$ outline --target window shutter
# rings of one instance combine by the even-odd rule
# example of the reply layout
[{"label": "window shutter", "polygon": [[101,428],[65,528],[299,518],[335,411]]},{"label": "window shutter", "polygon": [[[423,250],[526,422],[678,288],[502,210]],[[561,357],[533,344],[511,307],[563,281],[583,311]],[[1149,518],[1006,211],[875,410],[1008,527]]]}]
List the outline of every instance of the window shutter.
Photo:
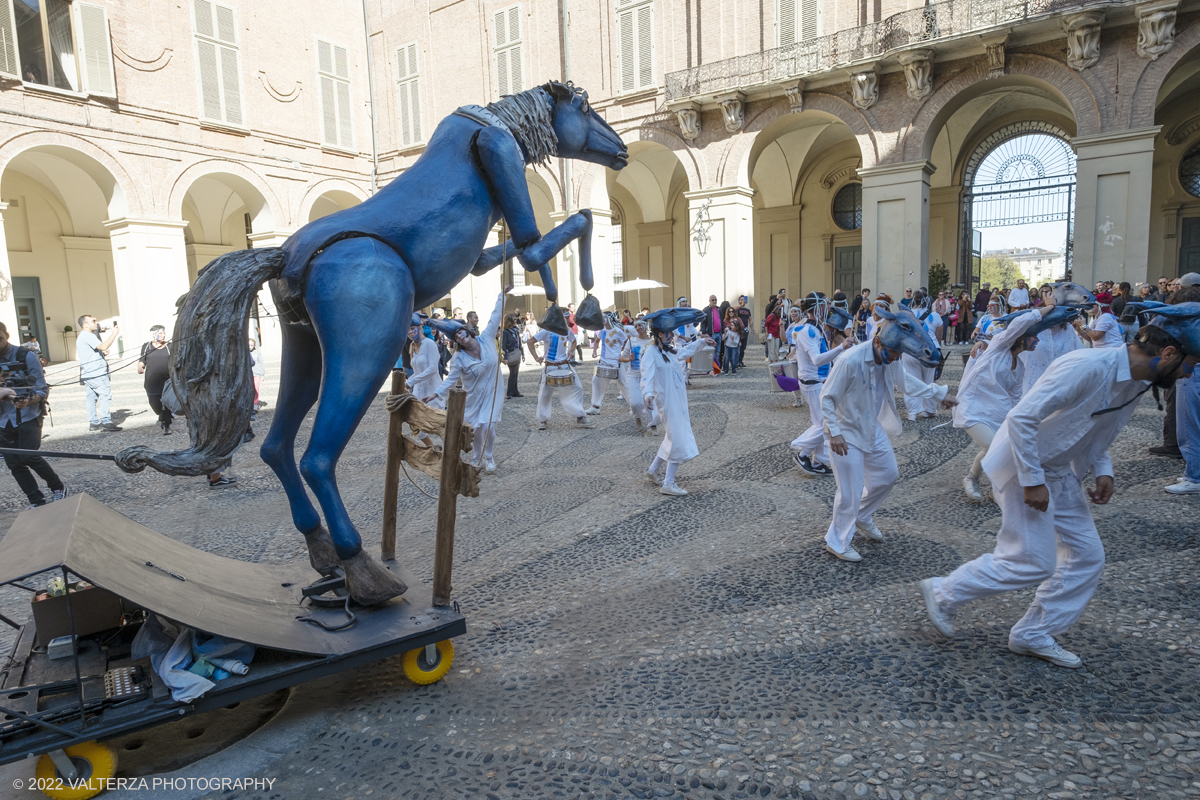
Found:
[{"label": "window shutter", "polygon": [[499,48],[505,46],[508,42],[506,20],[507,22],[507,13],[502,11],[494,14],[494,30],[495,48]]},{"label": "window shutter", "polygon": [[217,48],[215,44],[201,40],[197,40],[197,57],[198,61],[203,115],[206,119],[223,120],[221,104],[221,83],[219,69],[217,63]]},{"label": "window shutter", "polygon": [[327,74],[333,74],[332,46],[327,42],[318,40],[317,44],[318,56],[318,66],[320,71]]},{"label": "window shutter", "polygon": [[240,101],[240,76],[238,50],[226,47],[221,47],[221,64],[222,82],[225,116],[225,122],[236,125],[243,125],[243,120]]},{"label": "window shutter", "polygon": [[819,35],[818,26],[818,7],[817,0],[801,0],[802,4],[802,26],[800,31],[804,40],[809,40],[814,39]]},{"label": "window shutter", "polygon": [[795,7],[796,0],[778,0],[777,13],[778,46],[785,46],[797,42],[796,32]]},{"label": "window shutter", "polygon": [[410,94],[408,82],[399,83],[398,90],[399,120],[401,136],[401,146],[407,146],[415,141],[410,121],[411,117]]},{"label": "window shutter", "polygon": [[215,32],[213,24],[212,4],[207,0],[195,0],[195,27],[197,35],[203,36],[211,38],[215,38]]},{"label": "window shutter", "polygon": [[397,60],[399,118],[402,146],[407,146],[421,141],[420,102],[417,55],[417,45],[415,42],[399,47],[396,54]]},{"label": "window shutter", "polygon": [[335,147],[352,148],[353,144],[353,120],[347,49],[322,40],[317,40],[318,78],[320,89],[322,142]]},{"label": "window shutter", "polygon": [[619,32],[621,76],[621,92],[631,92],[635,87],[635,30],[635,16],[633,11],[627,11],[619,14]]},{"label": "window shutter", "polygon": [[646,4],[637,9],[638,37],[637,43],[638,53],[638,89],[653,86],[652,37],[652,4]]},{"label": "window shutter", "polygon": [[84,91],[93,95],[109,97],[115,97],[115,85],[108,20],[105,7],[98,5],[78,2],[74,4],[77,10],[77,28],[80,33],[79,46],[81,61]]},{"label": "window shutter", "polygon": [[322,108],[323,132],[323,140],[325,144],[338,145],[338,130],[336,106],[336,94],[332,78],[320,76]]},{"label": "window shutter", "polygon": [[216,5],[216,37],[222,42],[236,46],[237,42],[236,37],[236,27],[233,9],[226,6]]},{"label": "window shutter", "polygon": [[497,89],[500,96],[515,94],[521,91],[523,84],[520,6],[514,6],[494,13],[493,21],[497,80]]},{"label": "window shutter", "polygon": [[353,144],[353,124],[351,108],[350,87],[349,83],[336,82],[339,126],[339,145],[344,148],[351,148]]},{"label": "window shutter", "polygon": [[18,53],[15,25],[15,16],[13,11],[12,0],[0,0],[0,74],[6,77],[19,79],[21,75]]},{"label": "window shutter", "polygon": [[522,72],[522,45],[516,45],[508,49],[509,57],[509,69],[510,93],[515,94],[521,91],[524,84]]}]

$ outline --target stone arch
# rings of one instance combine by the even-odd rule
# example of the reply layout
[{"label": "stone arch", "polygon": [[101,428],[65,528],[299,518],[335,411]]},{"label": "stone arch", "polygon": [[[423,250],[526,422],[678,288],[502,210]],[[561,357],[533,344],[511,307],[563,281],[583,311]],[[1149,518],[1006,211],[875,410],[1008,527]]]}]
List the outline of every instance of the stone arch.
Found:
[{"label": "stone arch", "polygon": [[[691,191],[697,191],[707,185],[703,178],[703,164],[697,151],[688,145],[687,141],[674,132],[653,126],[641,126],[623,129],[617,131],[627,145],[640,141],[660,144],[675,152],[686,174]],[[581,197],[583,193],[581,185]]]},{"label": "stone arch", "polygon": [[1103,128],[1102,114],[1093,89],[1076,73],[1057,61],[1043,56],[1023,54],[1013,54],[1008,57],[1007,75],[999,78],[989,78],[987,66],[982,59],[977,65],[954,76],[937,89],[921,106],[903,138],[902,150],[904,161],[929,160],[934,143],[943,126],[960,107],[983,91],[1007,86],[1032,85],[1050,89],[1071,109],[1075,119],[1077,137],[1100,133]]},{"label": "stone arch", "polygon": [[340,192],[351,196],[360,203],[368,199],[368,194],[358,185],[340,178],[328,178],[317,182],[310,187],[302,198],[296,219],[302,224],[308,221],[314,205],[323,195],[333,192]]},{"label": "stone arch", "polygon": [[535,166],[527,166],[525,174],[527,182],[533,179],[539,182],[540,186],[545,190],[552,200],[553,210],[558,211],[565,210],[565,207],[558,166],[560,162],[555,158],[545,168],[539,168]]},{"label": "stone arch", "polygon": [[[137,185],[119,161],[106,151],[85,139],[60,132],[34,131],[16,136],[4,143],[0,150],[0,174],[8,167],[13,159],[26,152],[35,149],[52,153],[73,163],[88,174],[104,192],[110,218],[146,215],[146,210],[137,191]],[[75,158],[74,153],[81,154],[84,158]]]},{"label": "stone arch", "polygon": [[[168,214],[174,218],[182,218],[184,199],[190,187],[198,178],[216,177],[243,196],[257,227],[264,231],[277,230],[288,223],[282,212],[283,208],[274,192],[262,177],[244,165],[236,162],[213,159],[193,164],[181,172],[171,184],[167,209]],[[257,208],[252,206],[257,198],[262,202]]]},{"label": "stone arch", "polygon": [[[781,99],[758,112],[748,121],[742,131],[731,139],[722,158],[717,178],[718,185],[740,185],[749,186],[750,174],[749,157],[758,134],[773,122],[791,113],[790,104],[786,99]],[[821,111],[838,119],[849,127],[857,140],[863,156],[863,167],[874,166],[878,160],[878,151],[874,131],[861,112],[842,98],[823,92],[805,92],[804,97],[804,111]]]},{"label": "stone arch", "polygon": [[1129,128],[1134,129],[1154,126],[1160,90],[1164,83],[1174,70],[1190,56],[1196,55],[1200,44],[1200,21],[1194,21],[1182,31],[1176,31],[1173,48],[1158,59],[1147,63],[1138,78],[1135,89],[1132,93]]}]

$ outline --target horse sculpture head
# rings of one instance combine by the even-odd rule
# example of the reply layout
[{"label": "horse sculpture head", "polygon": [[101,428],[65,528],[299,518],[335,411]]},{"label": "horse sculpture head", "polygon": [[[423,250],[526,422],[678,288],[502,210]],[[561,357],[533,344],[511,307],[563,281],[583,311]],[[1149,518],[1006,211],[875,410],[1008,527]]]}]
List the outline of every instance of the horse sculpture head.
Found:
[{"label": "horse sculpture head", "polygon": [[1180,342],[1185,353],[1192,358],[1200,358],[1200,302],[1186,302],[1170,305],[1149,301],[1127,303],[1126,308],[1137,314],[1149,312],[1151,316],[1149,323],[1161,329]]},{"label": "horse sculpture head", "polygon": [[571,85],[552,81],[540,87],[553,98],[552,120],[554,132],[557,138],[557,153],[559,157],[582,160],[619,170],[628,164],[628,153],[626,145],[612,127],[591,108],[586,92]]},{"label": "horse sculpture head", "polygon": [[903,308],[893,311],[889,310],[878,304],[875,311],[886,321],[877,334],[880,344],[890,351],[906,353],[928,367],[937,367],[940,361],[939,357],[940,353],[938,345],[927,331],[921,321],[911,312]]}]

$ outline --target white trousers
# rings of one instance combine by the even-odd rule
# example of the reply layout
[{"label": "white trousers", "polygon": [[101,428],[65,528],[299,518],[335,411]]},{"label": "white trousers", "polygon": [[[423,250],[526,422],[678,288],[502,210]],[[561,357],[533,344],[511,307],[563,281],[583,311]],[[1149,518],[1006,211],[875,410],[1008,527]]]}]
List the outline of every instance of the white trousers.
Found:
[{"label": "white trousers", "polygon": [[824,384],[818,383],[811,385],[801,385],[800,391],[806,401],[809,411],[811,425],[798,437],[791,442],[791,449],[803,456],[811,456],[816,463],[828,464],[823,426],[823,416],[820,404],[820,395]]},{"label": "white trousers", "polygon": [[481,454],[489,460],[493,460],[493,452],[495,437],[496,423],[486,423],[474,427],[472,465],[481,465]]},{"label": "white trousers", "polygon": [[853,445],[848,445],[848,454],[843,456],[832,453],[831,465],[837,484],[832,520],[824,541],[837,552],[844,553],[849,548],[854,535],[857,522],[870,523],[898,479],[898,470],[895,455],[888,434],[876,423],[876,442],[871,451],[863,451]]},{"label": "white trousers", "polygon": [[612,379],[593,375],[591,393],[591,405],[597,408],[601,407],[605,395],[609,384]]},{"label": "white trousers", "polygon": [[[908,374],[926,384],[934,383],[935,368],[925,366],[905,352],[902,356],[902,366]],[[918,413],[925,412],[936,414],[938,409],[938,401],[932,398],[919,398],[905,395],[904,400],[909,420],[915,420]]]},{"label": "white trousers", "polygon": [[572,368],[573,383],[567,386],[551,386],[547,384],[545,370],[543,370],[539,391],[536,417],[539,423],[549,421],[551,414],[551,401],[555,394],[561,391],[559,398],[562,407],[572,418],[577,419],[584,415],[582,387],[577,374]]},{"label": "white trousers", "polygon": [[636,371],[629,368],[627,364],[622,364],[620,368],[621,380],[624,396],[629,403],[631,415],[636,419],[640,419],[643,423],[652,427],[659,425],[661,420],[657,407],[650,409],[646,407],[642,396],[640,382],[640,370]]},{"label": "white trousers", "polygon": [[964,428],[968,434],[981,449],[975,458],[969,472],[973,479],[978,480],[982,475],[982,461],[989,449],[996,432],[987,425],[980,423]]},{"label": "white trousers", "polygon": [[1064,477],[1045,476],[1050,498],[1048,509],[1042,513],[1024,504],[1023,489],[1015,477],[998,491],[993,487],[1003,515],[995,550],[959,567],[948,577],[934,579],[935,601],[949,614],[971,601],[1012,590],[1038,586],[1033,605],[1010,632],[1010,641],[1029,647],[1049,646],[1051,638],[1070,629],[1082,614],[1100,580],[1105,561],[1104,550],[1078,479],[1072,473]]}]

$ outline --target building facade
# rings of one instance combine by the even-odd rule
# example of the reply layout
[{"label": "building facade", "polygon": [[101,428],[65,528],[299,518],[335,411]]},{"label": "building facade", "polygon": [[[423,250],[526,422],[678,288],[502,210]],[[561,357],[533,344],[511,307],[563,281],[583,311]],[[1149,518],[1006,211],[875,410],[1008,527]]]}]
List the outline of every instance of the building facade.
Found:
[{"label": "building facade", "polygon": [[1021,272],[1028,284],[1035,287],[1043,284],[1060,280],[1065,276],[1065,262],[1063,254],[1036,247],[1008,248],[985,251],[983,256],[1003,258],[1013,261]]},{"label": "building facade", "polygon": [[[575,161],[526,170],[531,204],[543,232],[582,207],[594,212],[592,253],[600,302],[632,308],[748,295],[757,316],[770,293],[869,289],[893,293],[925,283],[930,263],[947,263],[956,284],[972,281],[972,235],[982,225],[1058,219],[1071,228],[1071,275],[1082,284],[1180,274],[1200,264],[1200,15],[1194,2],[1134,2],[951,0],[926,5],[897,0],[851,3],[844,0],[607,0],[588,6],[568,0],[426,5],[403,0],[366,0],[331,4],[194,0],[171,5],[133,0],[0,0],[0,209],[4,223],[0,318],[38,334],[55,360],[71,357],[77,316],[121,317],[126,351],[139,345],[152,323],[170,324],[176,299],[212,257],[236,248],[278,243],[305,222],[357,202],[413,164],[438,121],[461,105],[489,102],[552,79],[572,79],[629,145],[630,165],[619,172]],[[537,278],[509,265],[462,282],[443,303],[486,312],[505,279],[536,293]],[[574,246],[553,263],[564,302],[581,298]],[[639,293],[613,291],[614,283],[644,277],[664,286]],[[1054,159],[1030,143],[1053,141],[1071,157]],[[259,322],[268,340],[273,322],[265,297]],[[539,311],[545,300],[533,293],[527,305]]]}]

